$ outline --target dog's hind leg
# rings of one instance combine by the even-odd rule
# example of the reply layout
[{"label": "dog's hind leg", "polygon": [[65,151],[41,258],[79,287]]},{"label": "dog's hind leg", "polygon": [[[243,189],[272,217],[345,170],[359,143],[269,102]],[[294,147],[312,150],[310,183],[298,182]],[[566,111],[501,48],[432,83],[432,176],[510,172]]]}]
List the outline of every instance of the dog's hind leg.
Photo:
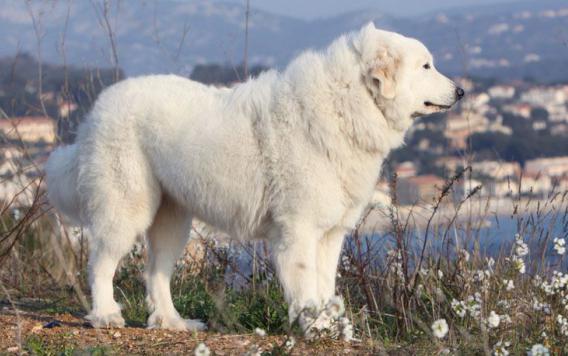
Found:
[{"label": "dog's hind leg", "polygon": [[90,156],[84,157],[84,165],[90,169],[82,175],[80,191],[83,197],[83,211],[86,225],[90,231],[89,246],[90,251],[89,262],[89,275],[92,297],[92,309],[87,318],[94,327],[119,327],[125,324],[120,312],[120,307],[113,297],[113,276],[121,258],[128,253],[135,243],[137,236],[143,235],[150,225],[160,203],[161,193],[157,181],[150,173],[142,157],[137,157],[135,152],[128,155],[118,155],[114,152],[97,152],[96,148],[88,147]]},{"label": "dog's hind leg", "polygon": [[147,290],[148,294],[147,299],[148,305],[152,312],[148,320],[148,327],[181,330],[204,330],[206,325],[197,320],[183,319],[176,310],[172,300],[170,288],[170,280],[177,260],[183,251],[189,237],[191,226],[191,216],[174,204],[165,197],[148,232],[149,264],[146,272]]},{"label": "dog's hind leg", "polygon": [[119,229],[116,225],[103,230],[100,224],[90,231],[92,235],[90,246],[89,266],[88,270],[92,296],[92,308],[90,313],[86,317],[93,327],[123,327],[124,323],[119,304],[114,300],[113,291],[113,277],[118,264],[121,258],[130,250],[134,243],[137,235],[136,231],[127,230],[123,228]]}]

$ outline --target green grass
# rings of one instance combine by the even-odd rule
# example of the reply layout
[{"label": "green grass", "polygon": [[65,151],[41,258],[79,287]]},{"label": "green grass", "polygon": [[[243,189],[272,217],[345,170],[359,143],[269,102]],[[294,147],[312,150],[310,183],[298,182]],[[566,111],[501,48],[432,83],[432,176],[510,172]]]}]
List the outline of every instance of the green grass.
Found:
[{"label": "green grass", "polygon": [[73,355],[75,356],[82,355],[101,356],[113,354],[112,349],[108,346],[98,345],[100,346],[93,346],[85,348],[79,348],[73,340],[73,336],[65,335],[59,336],[55,342],[52,341],[48,342],[47,340],[36,335],[32,335],[25,340],[24,349],[32,355],[37,356],[69,356]]},{"label": "green grass", "polygon": [[[274,278],[256,278],[255,283],[256,289],[251,285],[240,288],[232,288],[225,286],[224,275],[213,273],[205,277],[202,273],[198,275],[174,278],[172,282],[172,294],[175,307],[183,317],[202,320],[208,323],[213,330],[224,332],[236,332],[241,333],[252,332],[257,328],[261,328],[267,332],[276,334],[290,331],[287,308],[281,287]],[[149,314],[145,300],[145,288],[142,277],[142,268],[133,261],[125,264],[119,271],[115,279],[115,295],[123,308],[123,314],[128,324],[134,326],[144,326]]]}]

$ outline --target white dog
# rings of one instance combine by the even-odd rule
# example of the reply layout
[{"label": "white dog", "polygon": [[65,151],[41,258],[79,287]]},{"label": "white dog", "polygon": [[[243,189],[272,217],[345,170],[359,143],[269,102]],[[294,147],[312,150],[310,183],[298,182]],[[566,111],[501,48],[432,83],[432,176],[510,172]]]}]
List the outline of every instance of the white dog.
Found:
[{"label": "white dog", "polygon": [[53,152],[46,166],[49,198],[58,210],[91,230],[89,270],[93,309],[87,317],[95,327],[124,326],[119,306],[114,299],[112,281],[119,260],[132,248],[137,235],[147,234],[149,248],[147,280],[148,300],[152,311],[148,326],[186,330],[203,329],[199,321],[182,319],[173,306],[169,285],[175,262],[187,242],[193,216],[239,239],[266,239],[272,246],[274,263],[290,309],[290,320],[294,320],[306,306],[323,305],[334,296],[336,269],[344,237],[354,226],[370,199],[384,159],[391,150],[401,145],[406,131],[417,117],[448,109],[465,94],[450,80],[436,71],[431,53],[418,41],[395,33],[379,30],[369,23],[359,31],[340,37],[322,52],[307,51],[294,60],[282,73],[271,71],[229,89],[209,87],[175,75],[148,76],[124,80],[106,89],[97,100],[88,118],[81,126],[76,143]]}]

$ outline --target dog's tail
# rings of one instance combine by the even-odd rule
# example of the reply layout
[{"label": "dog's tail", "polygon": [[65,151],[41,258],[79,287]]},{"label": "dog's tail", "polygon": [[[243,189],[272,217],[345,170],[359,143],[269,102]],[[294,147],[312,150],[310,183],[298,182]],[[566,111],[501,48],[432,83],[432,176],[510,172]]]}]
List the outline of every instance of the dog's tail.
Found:
[{"label": "dog's tail", "polygon": [[68,219],[70,224],[77,225],[81,225],[79,200],[77,188],[78,168],[78,146],[75,144],[60,147],[51,153],[45,166],[48,198],[51,204]]}]

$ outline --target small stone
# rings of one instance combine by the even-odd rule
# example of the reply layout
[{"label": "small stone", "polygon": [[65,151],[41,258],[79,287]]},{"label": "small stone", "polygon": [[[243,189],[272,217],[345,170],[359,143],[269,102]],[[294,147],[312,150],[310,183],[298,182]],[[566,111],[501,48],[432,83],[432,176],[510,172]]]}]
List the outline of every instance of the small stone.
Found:
[{"label": "small stone", "polygon": [[12,346],[14,347],[10,347],[5,350],[10,353],[15,353],[19,351],[19,347],[17,346]]},{"label": "small stone", "polygon": [[53,320],[43,325],[43,328],[49,328],[61,327],[61,322],[57,320]]}]

